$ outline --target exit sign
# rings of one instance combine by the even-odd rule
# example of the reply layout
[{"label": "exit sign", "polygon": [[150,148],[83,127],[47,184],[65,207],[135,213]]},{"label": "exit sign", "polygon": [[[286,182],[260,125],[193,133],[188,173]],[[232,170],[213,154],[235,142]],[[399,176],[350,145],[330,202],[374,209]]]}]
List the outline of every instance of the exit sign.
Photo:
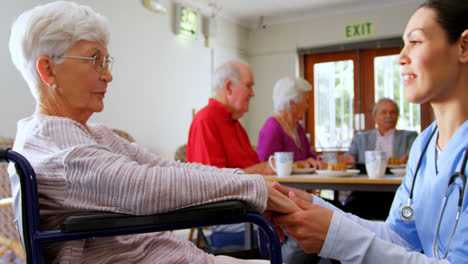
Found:
[{"label": "exit sign", "polygon": [[345,39],[351,39],[366,38],[375,36],[375,24],[374,20],[366,20],[368,21],[363,21],[355,23],[345,24],[344,29]]}]

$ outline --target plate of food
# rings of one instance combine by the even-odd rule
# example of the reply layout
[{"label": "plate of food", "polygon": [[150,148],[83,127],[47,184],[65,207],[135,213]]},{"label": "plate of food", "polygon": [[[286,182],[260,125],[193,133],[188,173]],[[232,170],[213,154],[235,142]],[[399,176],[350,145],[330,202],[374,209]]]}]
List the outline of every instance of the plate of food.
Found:
[{"label": "plate of food", "polygon": [[406,174],[406,168],[392,168],[394,169],[390,169],[390,170],[394,175],[403,176]]},{"label": "plate of food", "polygon": [[313,173],[317,170],[314,168],[293,168],[292,171],[293,174],[308,174]]},{"label": "plate of food", "polygon": [[341,177],[352,176],[358,174],[359,174],[360,170],[354,169],[349,169],[347,170],[316,170],[316,173],[322,176],[337,177]]},{"label": "plate of food", "polygon": [[388,160],[387,167],[391,169],[396,169],[405,168],[406,166],[406,164],[402,164],[399,158],[391,157]]}]

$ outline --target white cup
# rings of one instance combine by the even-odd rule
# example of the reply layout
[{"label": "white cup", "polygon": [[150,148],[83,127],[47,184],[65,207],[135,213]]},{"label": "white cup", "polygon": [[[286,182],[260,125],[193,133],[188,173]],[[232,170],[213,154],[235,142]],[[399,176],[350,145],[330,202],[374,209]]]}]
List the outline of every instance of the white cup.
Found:
[{"label": "white cup", "polygon": [[365,164],[367,173],[370,179],[379,179],[384,178],[387,165],[387,161],[386,152],[378,151],[365,151]]},{"label": "white cup", "polygon": [[[293,164],[293,152],[275,152],[275,154],[270,156],[269,159],[269,163],[272,169],[276,172],[279,177],[286,177],[290,175],[292,170]],[[275,163],[276,167],[272,165],[272,159],[275,159]]]}]

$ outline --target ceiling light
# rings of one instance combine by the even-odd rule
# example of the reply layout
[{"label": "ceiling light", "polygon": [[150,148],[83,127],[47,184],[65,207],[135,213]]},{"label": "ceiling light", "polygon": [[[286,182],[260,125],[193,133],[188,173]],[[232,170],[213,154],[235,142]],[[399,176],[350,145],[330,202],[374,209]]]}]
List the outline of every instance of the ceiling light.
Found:
[{"label": "ceiling light", "polygon": [[160,0],[142,0],[143,5],[148,9],[155,12],[160,13],[167,13],[167,9],[163,4],[158,1]]}]

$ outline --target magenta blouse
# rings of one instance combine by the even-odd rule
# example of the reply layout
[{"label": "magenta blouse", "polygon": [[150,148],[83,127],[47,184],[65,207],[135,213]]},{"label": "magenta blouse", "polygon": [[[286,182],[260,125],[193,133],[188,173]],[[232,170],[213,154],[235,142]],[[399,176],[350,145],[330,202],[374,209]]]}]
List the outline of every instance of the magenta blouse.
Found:
[{"label": "magenta blouse", "polygon": [[298,133],[301,145],[301,150],[299,150],[294,141],[283,129],[278,121],[274,117],[270,117],[266,121],[259,134],[258,142],[257,151],[260,161],[267,161],[270,155],[274,155],[275,152],[294,152],[294,161],[304,160],[310,157],[316,159],[316,155],[312,150],[304,129],[300,123],[297,123],[298,127]]}]

